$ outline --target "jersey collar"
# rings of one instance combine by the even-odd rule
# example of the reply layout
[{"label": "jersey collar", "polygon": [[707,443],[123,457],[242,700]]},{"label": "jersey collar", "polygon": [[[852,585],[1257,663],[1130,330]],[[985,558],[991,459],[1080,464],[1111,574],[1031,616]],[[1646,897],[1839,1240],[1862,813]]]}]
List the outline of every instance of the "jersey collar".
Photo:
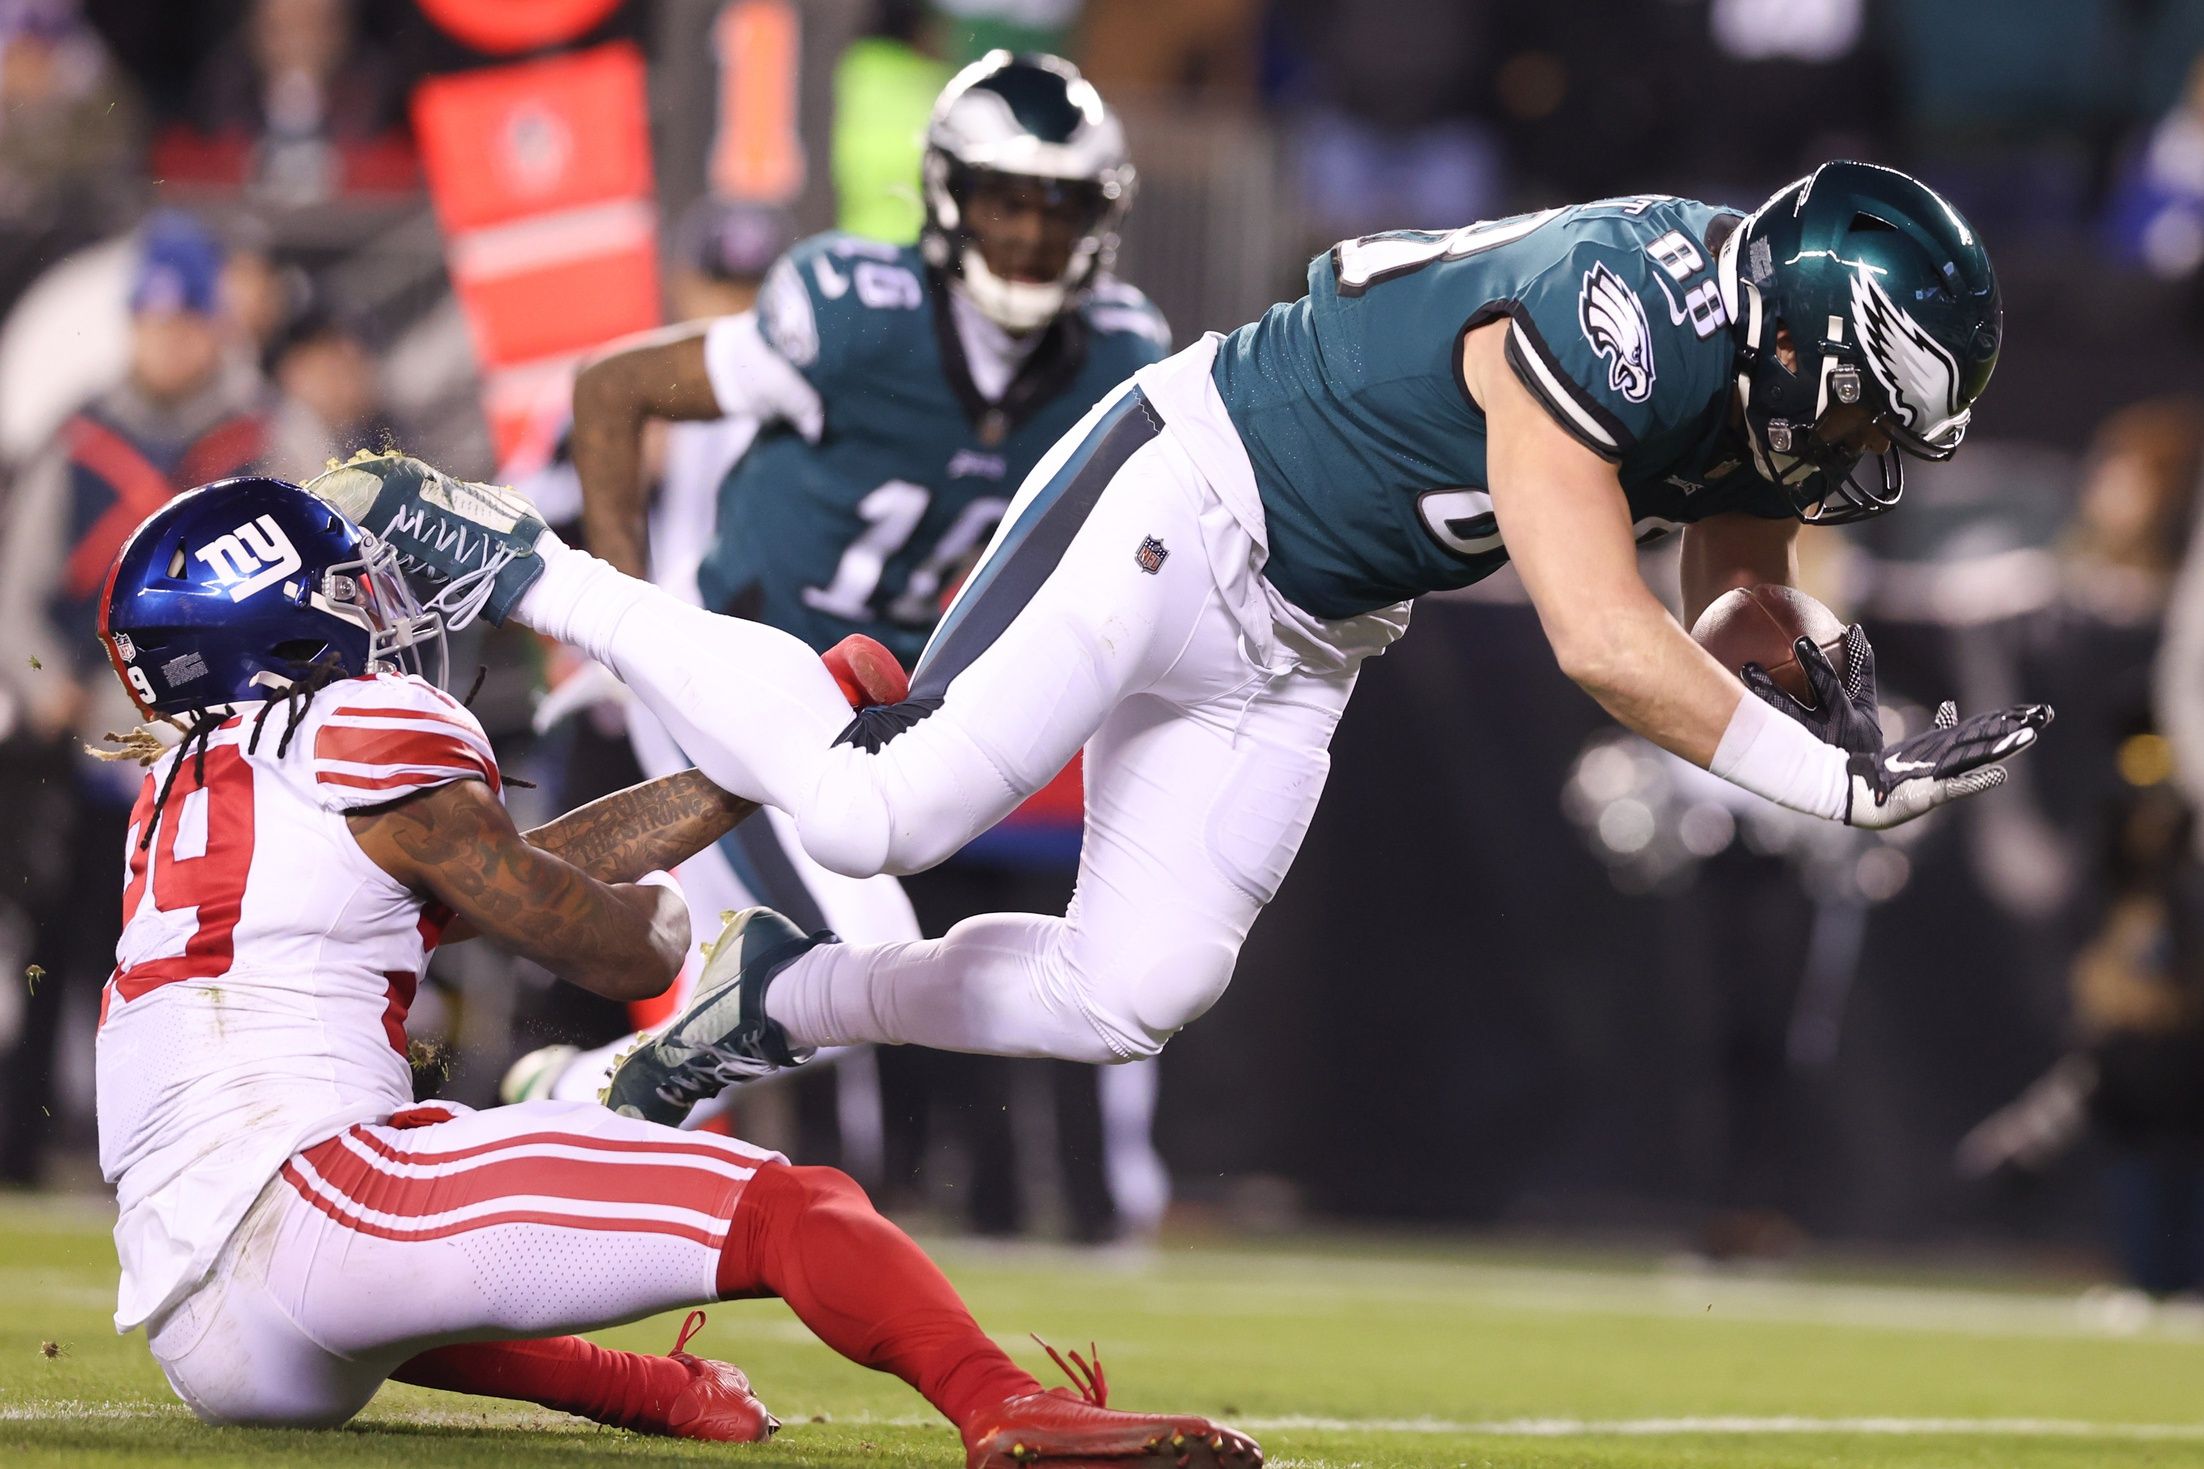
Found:
[{"label": "jersey collar", "polygon": [[1056,318],[1013,374],[1000,399],[988,400],[975,385],[955,318],[951,284],[941,269],[928,267],[927,277],[932,299],[932,326],[946,379],[982,444],[992,448],[1052,399],[1067,389],[1085,365],[1089,334],[1081,313],[1074,307]]}]

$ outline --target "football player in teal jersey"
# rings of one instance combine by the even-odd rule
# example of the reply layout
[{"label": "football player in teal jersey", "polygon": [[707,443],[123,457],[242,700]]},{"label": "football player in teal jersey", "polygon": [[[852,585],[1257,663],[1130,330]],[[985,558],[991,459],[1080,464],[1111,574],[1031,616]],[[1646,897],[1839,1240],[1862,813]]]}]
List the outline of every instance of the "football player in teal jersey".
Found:
[{"label": "football player in teal jersey", "polygon": [[479,563],[443,546],[463,530],[495,549],[475,596],[610,663],[726,789],[788,811],[808,852],[839,872],[917,871],[956,850],[1085,745],[1088,810],[1079,892],[1064,918],[994,914],[926,943],[863,947],[751,916],[723,942],[684,1015],[614,1074],[612,1099],[649,1116],[678,1111],[691,1086],[789,1063],[810,1047],[863,1040],[1103,1061],[1152,1054],[1221,994],[1251,921],[1277,890],[1321,793],[1329,740],[1361,663],[1405,629],[1410,599],[1515,564],[1563,670],[1636,733],[1762,796],[1834,821],[1885,828],[2000,783],[2003,760],[2034,744],[2051,711],[2027,704],[1962,720],[1946,705],[1932,728],[1886,745],[1877,717],[1870,649],[1855,629],[1841,671],[1803,644],[1815,705],[1740,680],[1695,644],[1640,576],[1637,541],[1681,525],[1687,614],[1734,585],[1793,581],[1798,524],[1851,521],[1897,507],[1905,458],[1945,459],[1957,449],[2001,347],[2002,311],[1987,251],[1952,205],[1902,172],[1832,162],[1745,215],[1664,196],[1607,200],[1443,232],[1393,232],[1348,242],[1312,263],[1308,296],[1137,373],[1040,462],[918,661],[907,700],[857,714],[799,641],[681,606],[544,534],[523,503],[406,474],[351,489],[377,528],[393,522],[429,579],[465,577]]},{"label": "football player in teal jersey", "polygon": [[[1109,270],[1136,179],[1118,119],[1068,62],[996,52],[954,78],[935,105],[924,160],[925,230],[919,243],[897,246],[832,232],[797,243],[767,272],[755,309],[679,328],[595,360],[578,376],[569,451],[581,485],[588,547],[625,572],[645,574],[647,486],[641,467],[644,421],[731,418],[756,432],[719,487],[716,532],[695,574],[704,607],[771,624],[829,655],[853,633],[876,639],[906,667],[916,661],[951,589],[986,544],[1012,492],[1046,451],[1116,384],[1165,354],[1169,333],[1158,311]],[[817,866],[784,818],[747,822],[684,882],[705,913],[765,903],[809,929],[829,928],[866,943],[918,939],[917,921],[895,877],[851,878]],[[523,1058],[508,1076],[509,1098],[594,1096],[622,1043],[586,1053],[555,1046]],[[669,772],[691,763],[672,749],[654,762]],[[644,723],[638,750],[669,743]],[[843,1116],[857,1127],[862,1103],[850,1102]]]},{"label": "football player in teal jersey", "polygon": [[755,311],[686,327],[591,363],[577,380],[572,454],[581,477],[589,548],[631,574],[642,570],[645,497],[639,441],[644,420],[752,416],[764,426],[721,487],[717,534],[698,574],[706,607],[768,622],[825,650],[851,633],[865,633],[914,663],[959,572],[982,550],[1012,492],[1048,448],[1117,384],[1167,351],[1168,328],[1144,296],[1109,273],[1135,179],[1119,122],[1072,66],[1055,58],[994,53],[961,73],[942,94],[929,129],[924,177],[927,221],[921,242],[898,246],[833,232],[802,241],[769,271]]}]

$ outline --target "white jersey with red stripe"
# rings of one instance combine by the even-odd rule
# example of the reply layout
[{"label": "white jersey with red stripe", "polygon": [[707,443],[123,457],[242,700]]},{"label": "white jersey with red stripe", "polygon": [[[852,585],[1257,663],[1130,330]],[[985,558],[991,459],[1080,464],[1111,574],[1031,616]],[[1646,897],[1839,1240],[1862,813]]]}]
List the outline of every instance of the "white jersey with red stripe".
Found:
[{"label": "white jersey with red stripe", "polygon": [[[103,1002],[96,1057],[101,1169],[118,1191],[119,1331],[143,1324],[199,1284],[257,1195],[296,1150],[411,1105],[404,1018],[445,916],[371,862],[350,834],[346,814],[457,780],[501,781],[487,736],[462,704],[417,677],[389,674],[333,682],[313,696],[293,730],[281,700],[231,716],[198,752],[169,754],[150,771],[131,819],[123,932]],[[184,761],[155,820],[155,800],[179,757]]]}]

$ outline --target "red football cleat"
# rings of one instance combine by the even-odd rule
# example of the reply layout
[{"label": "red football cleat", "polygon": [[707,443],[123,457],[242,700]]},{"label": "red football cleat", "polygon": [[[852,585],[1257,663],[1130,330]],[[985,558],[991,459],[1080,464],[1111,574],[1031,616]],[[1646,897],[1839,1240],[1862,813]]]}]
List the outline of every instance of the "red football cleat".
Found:
[{"label": "red football cleat", "polygon": [[1107,1406],[1107,1385],[1097,1357],[1091,1364],[1073,1351],[1070,1364],[1044,1341],[1043,1348],[1074,1382],[1078,1390],[1058,1388],[1012,1398],[967,1430],[967,1469],[1109,1469],[1142,1460],[1158,1469],[1261,1469],[1263,1454],[1256,1442],[1232,1429],[1192,1415],[1151,1415],[1111,1410]]},{"label": "red football cleat", "polygon": [[874,639],[861,634],[852,634],[821,655],[822,662],[834,677],[852,708],[859,710],[874,706],[899,703],[908,697],[908,677],[892,653]]},{"label": "red football cleat", "polygon": [[664,1432],[672,1437],[713,1441],[749,1443],[766,1441],[781,1425],[753,1393],[744,1372],[730,1364],[694,1356],[684,1351],[689,1340],[705,1323],[705,1312],[693,1311],[686,1318],[670,1358],[688,1368],[692,1379],[668,1408]]}]

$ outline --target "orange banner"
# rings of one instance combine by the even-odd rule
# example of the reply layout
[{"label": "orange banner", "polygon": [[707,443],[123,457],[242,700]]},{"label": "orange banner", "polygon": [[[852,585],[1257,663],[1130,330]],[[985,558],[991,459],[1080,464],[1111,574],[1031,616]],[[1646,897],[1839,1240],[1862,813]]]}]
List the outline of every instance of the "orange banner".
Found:
[{"label": "orange banner", "polygon": [[720,78],[717,126],[709,166],[712,191],[723,198],[781,205],[792,203],[804,188],[806,165],[798,117],[802,21],[790,0],[730,0],[714,22],[713,37]]},{"label": "orange banner", "polygon": [[642,55],[632,45],[617,43],[579,53],[429,79],[415,91],[413,120],[445,244],[452,284],[470,325],[487,384],[486,407],[501,456],[513,448],[544,399],[564,391],[565,375],[575,358],[616,337],[653,326],[660,321],[656,216]]}]

